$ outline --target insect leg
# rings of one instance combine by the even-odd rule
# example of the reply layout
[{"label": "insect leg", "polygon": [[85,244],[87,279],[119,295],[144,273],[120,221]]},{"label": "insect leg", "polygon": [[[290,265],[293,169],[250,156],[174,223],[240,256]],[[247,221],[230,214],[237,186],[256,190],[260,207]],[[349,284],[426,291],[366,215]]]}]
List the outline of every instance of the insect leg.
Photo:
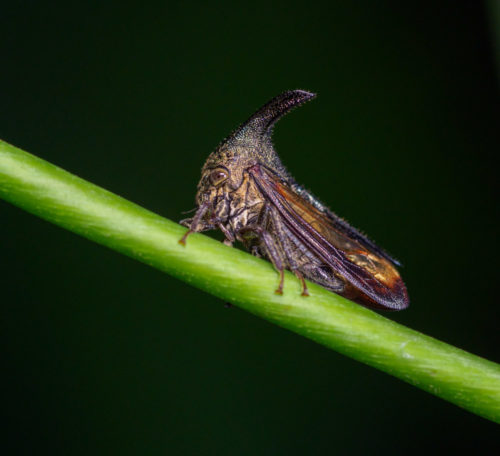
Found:
[{"label": "insect leg", "polygon": [[234,244],[235,239],[234,235],[221,223],[218,223],[217,226],[223,233],[225,237],[224,241],[223,242],[225,245],[232,246],[233,242]]},{"label": "insect leg", "polygon": [[305,297],[309,295],[308,289],[304,278],[302,274],[299,270],[299,268],[293,254],[294,248],[291,244],[290,237],[286,234],[286,230],[282,221],[276,211],[272,208],[269,209],[272,222],[278,235],[278,238],[282,246],[282,249],[285,253],[290,269],[300,281],[302,286],[302,291],[301,295]]},{"label": "insect leg", "polygon": [[281,254],[279,246],[270,234],[263,228],[257,225],[250,225],[240,229],[238,234],[253,233],[257,235],[259,239],[263,242],[267,252],[267,255],[279,273],[280,277],[279,287],[274,292],[278,294],[283,294],[284,276],[284,259]]},{"label": "insect leg", "polygon": [[[283,234],[281,230],[276,230],[277,236],[273,237],[272,238],[276,248],[276,251],[280,256],[283,269],[279,270],[280,274],[280,283],[278,289],[275,291],[279,294],[283,294],[284,276],[284,268],[291,265],[290,263],[286,264],[285,258],[288,259],[289,256],[286,251]],[[263,226],[268,226],[270,221],[272,222],[272,217],[274,212],[269,204],[265,204],[259,216],[258,225]],[[283,252],[285,252],[285,256],[286,258],[283,257]]]},{"label": "insect leg", "polygon": [[184,235],[179,241],[180,244],[185,246],[187,237],[191,234],[195,232],[202,231],[204,227],[199,227],[200,223],[202,219],[209,207],[209,204],[204,204],[200,206],[192,220],[188,230]]},{"label": "insect leg", "polygon": [[298,269],[294,269],[292,270],[301,283],[302,285],[302,291],[301,296],[308,297],[306,296],[310,296],[309,293],[304,277]]}]

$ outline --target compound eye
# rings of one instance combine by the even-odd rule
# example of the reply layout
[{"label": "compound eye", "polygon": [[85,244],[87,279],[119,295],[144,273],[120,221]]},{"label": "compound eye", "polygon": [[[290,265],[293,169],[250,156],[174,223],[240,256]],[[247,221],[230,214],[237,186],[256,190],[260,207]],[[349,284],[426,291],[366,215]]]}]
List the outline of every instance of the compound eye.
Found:
[{"label": "compound eye", "polygon": [[221,184],[225,181],[226,181],[229,175],[227,170],[219,168],[214,170],[210,173],[210,181],[212,185],[217,186]]}]

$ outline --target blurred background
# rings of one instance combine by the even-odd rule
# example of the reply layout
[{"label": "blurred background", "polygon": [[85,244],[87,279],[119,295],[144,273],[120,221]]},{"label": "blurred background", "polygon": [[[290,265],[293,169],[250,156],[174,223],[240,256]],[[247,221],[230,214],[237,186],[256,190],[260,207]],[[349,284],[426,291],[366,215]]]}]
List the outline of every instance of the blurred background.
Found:
[{"label": "blurred background", "polygon": [[[446,2],[253,2],[249,3],[141,2],[9,2],[2,5],[0,92],[0,138],[168,218],[178,220],[193,206],[201,165],[220,140],[270,98],[287,89],[302,88],[318,93],[318,98],[279,122],[274,134],[276,149],[292,174],[336,212],[364,231],[402,261],[412,304],[408,310],[387,316],[401,323],[489,359],[499,362],[497,248],[494,152],[498,153],[499,88],[495,64],[495,16],[500,10],[498,2]],[[247,455],[428,453],[483,448],[499,436],[497,426],[391,377],[259,319],[161,273],[61,229],[0,201],[0,266],[3,380],[1,449],[4,454],[230,454]]]}]

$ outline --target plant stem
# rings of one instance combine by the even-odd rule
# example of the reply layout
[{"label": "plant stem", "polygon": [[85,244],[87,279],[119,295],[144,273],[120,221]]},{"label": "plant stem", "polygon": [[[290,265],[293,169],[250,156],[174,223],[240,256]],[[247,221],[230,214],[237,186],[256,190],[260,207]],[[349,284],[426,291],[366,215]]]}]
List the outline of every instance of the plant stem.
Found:
[{"label": "plant stem", "polygon": [[187,230],[179,225],[75,176],[53,165],[0,140],[0,197],[42,218],[163,271],[283,327],[287,328],[339,352],[386,372],[420,388],[486,418],[500,422],[500,366],[398,324],[311,283],[308,284],[311,297],[300,297],[301,286],[291,273],[287,273],[284,296],[275,295],[277,276],[271,264],[199,234],[190,235],[185,248],[177,242]]}]

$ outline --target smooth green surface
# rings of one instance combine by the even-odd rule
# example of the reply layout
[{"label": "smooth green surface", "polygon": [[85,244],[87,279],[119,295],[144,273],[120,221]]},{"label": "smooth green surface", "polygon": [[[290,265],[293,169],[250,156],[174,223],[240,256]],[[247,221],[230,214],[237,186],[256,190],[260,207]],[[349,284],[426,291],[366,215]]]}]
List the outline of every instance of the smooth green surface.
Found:
[{"label": "smooth green surface", "polygon": [[331,293],[315,285],[310,285],[311,296],[307,298],[300,297],[300,284],[287,273],[284,297],[273,294],[277,278],[270,264],[239,250],[230,248],[202,235],[192,235],[186,248],[177,243],[186,229],[6,143],[0,142],[0,197],[40,217],[170,274],[279,325],[301,334],[326,346],[391,374],[475,413],[495,421],[500,421],[500,367],[496,364],[470,354],[400,325]]}]

